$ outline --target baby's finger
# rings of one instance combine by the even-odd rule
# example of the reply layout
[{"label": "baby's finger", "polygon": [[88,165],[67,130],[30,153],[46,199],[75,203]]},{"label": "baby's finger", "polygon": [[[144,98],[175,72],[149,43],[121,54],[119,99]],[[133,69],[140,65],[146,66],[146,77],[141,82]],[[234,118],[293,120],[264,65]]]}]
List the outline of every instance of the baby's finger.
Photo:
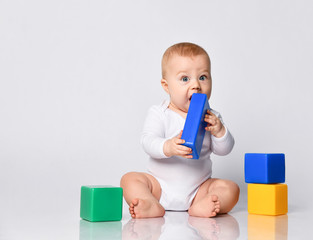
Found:
[{"label": "baby's finger", "polygon": [[214,120],[217,121],[218,118],[215,116],[210,115],[206,114],[204,120],[207,122]]},{"label": "baby's finger", "polygon": [[187,155],[191,155],[192,153],[191,148],[189,151],[189,148],[186,152],[186,150],[181,150],[177,149],[177,152],[179,156],[181,156],[185,157]]},{"label": "baby's finger", "polygon": [[175,138],[174,140],[175,144],[180,145],[180,144],[184,144],[185,142],[185,140],[180,138]]},{"label": "baby's finger", "polygon": [[204,120],[205,122],[209,123],[210,119],[209,117],[205,117]]},{"label": "baby's finger", "polygon": [[176,154],[179,156],[184,158],[191,159],[193,156],[190,154]]},{"label": "baby's finger", "polygon": [[217,123],[216,119],[208,118],[210,119],[206,119],[206,122],[210,125],[216,125]]},{"label": "baby's finger", "polygon": [[205,117],[205,118],[212,119],[218,119],[218,117],[217,116],[213,114],[213,115],[206,114]]},{"label": "baby's finger", "polygon": [[213,126],[208,126],[204,129],[207,131],[211,131],[210,132],[214,130]]},{"label": "baby's finger", "polygon": [[216,115],[212,112],[209,110],[207,110],[207,113],[208,115],[216,117]]},{"label": "baby's finger", "polygon": [[190,154],[192,151],[192,149],[188,147],[181,145],[179,147],[178,145],[178,150],[187,153],[185,154]]}]

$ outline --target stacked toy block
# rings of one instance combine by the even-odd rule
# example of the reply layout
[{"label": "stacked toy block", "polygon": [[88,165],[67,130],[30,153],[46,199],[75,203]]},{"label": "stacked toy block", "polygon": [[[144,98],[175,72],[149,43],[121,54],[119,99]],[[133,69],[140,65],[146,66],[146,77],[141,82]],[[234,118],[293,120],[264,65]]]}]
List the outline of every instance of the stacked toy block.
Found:
[{"label": "stacked toy block", "polygon": [[274,154],[252,153],[245,153],[245,182],[248,183],[248,212],[253,214],[274,215],[280,215],[288,213],[288,205],[287,186],[285,183],[285,154]]},{"label": "stacked toy block", "polygon": [[123,190],[121,189],[123,188],[104,185],[97,185],[93,186],[81,186],[81,202],[80,215],[82,219],[87,220],[91,222],[108,221],[121,221],[122,217]]}]

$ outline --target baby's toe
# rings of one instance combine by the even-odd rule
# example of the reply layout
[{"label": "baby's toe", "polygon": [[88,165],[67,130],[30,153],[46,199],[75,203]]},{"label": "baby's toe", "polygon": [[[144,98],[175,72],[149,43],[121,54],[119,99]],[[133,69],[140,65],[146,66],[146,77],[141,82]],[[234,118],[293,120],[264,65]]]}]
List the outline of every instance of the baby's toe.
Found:
[{"label": "baby's toe", "polygon": [[211,198],[213,202],[214,202],[218,201],[218,197],[216,195],[212,195]]},{"label": "baby's toe", "polygon": [[212,217],[215,217],[217,214],[214,210],[211,214]]},{"label": "baby's toe", "polygon": [[134,207],[138,205],[139,201],[140,200],[136,198],[132,200],[131,205]]}]

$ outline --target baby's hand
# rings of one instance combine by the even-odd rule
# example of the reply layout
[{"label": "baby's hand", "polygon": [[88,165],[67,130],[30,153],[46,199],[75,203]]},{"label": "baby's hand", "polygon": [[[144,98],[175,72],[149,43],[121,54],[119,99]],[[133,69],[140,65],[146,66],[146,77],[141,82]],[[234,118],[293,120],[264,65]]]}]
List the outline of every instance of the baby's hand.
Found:
[{"label": "baby's hand", "polygon": [[182,135],[182,131],[181,130],[180,134],[173,138],[168,140],[164,143],[163,150],[165,155],[168,157],[174,156],[174,155],[186,158],[192,158],[192,152],[191,148],[181,145],[181,144],[185,143],[185,140],[181,139]]},{"label": "baby's hand", "polygon": [[214,114],[211,111],[207,110],[207,115],[206,113],[204,121],[208,123],[207,127],[205,128],[206,130],[211,132],[212,135],[218,138],[223,137],[226,131],[225,128],[218,117]]}]

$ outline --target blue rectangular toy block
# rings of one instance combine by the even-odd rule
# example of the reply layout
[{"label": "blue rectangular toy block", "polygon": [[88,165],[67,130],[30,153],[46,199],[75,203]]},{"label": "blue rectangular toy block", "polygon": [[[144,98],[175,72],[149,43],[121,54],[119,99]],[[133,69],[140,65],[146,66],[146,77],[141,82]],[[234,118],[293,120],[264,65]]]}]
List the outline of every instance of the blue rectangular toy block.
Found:
[{"label": "blue rectangular toy block", "polygon": [[285,183],[285,155],[281,153],[274,153],[270,154],[262,153],[245,153],[245,183],[259,183],[263,184],[280,183]]},{"label": "blue rectangular toy block", "polygon": [[192,96],[187,116],[182,135],[182,139],[186,140],[183,145],[192,148],[192,153],[193,159],[199,159],[205,133],[205,128],[207,124],[204,120],[205,115],[210,108],[206,94],[194,93]]}]

